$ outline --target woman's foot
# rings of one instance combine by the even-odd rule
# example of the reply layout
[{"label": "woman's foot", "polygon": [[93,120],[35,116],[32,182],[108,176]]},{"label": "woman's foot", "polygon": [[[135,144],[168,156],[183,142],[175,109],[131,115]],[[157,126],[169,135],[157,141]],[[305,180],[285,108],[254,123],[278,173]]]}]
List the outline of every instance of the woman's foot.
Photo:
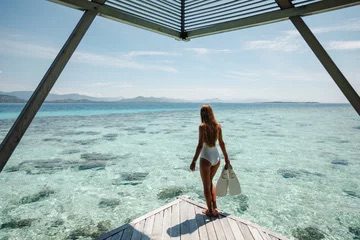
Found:
[{"label": "woman's foot", "polygon": [[208,210],[210,209],[205,209],[201,212],[204,214],[210,217],[214,216],[212,215],[212,211]]},{"label": "woman's foot", "polygon": [[212,214],[214,217],[218,217],[219,216],[219,212],[217,208],[215,208],[214,210],[213,208]]},{"label": "woman's foot", "polygon": [[219,213],[217,209],[209,210],[210,209],[205,209],[201,212],[204,214],[208,216],[209,217],[218,217],[219,215]]}]

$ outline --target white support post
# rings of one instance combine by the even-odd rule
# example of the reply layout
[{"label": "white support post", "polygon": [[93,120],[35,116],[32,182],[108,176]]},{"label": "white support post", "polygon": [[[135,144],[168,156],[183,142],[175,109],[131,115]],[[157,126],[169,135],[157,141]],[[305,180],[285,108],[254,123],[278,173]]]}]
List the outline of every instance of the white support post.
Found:
[{"label": "white support post", "polygon": [[[0,145],[0,172],[1,172],[30,124],[38,111],[67,63],[86,32],[98,13],[96,9],[91,10],[86,10],[71,34],[58,54],[48,70],[28,101],[13,125]],[[96,0],[97,3],[103,4],[106,0]]]}]

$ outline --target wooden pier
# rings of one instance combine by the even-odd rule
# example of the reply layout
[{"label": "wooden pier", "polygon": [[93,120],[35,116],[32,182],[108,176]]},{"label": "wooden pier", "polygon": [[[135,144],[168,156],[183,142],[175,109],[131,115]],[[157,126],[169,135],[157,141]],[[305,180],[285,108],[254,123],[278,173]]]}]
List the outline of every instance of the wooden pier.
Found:
[{"label": "wooden pier", "polygon": [[193,201],[186,197],[182,196],[175,200],[130,222],[100,236],[99,240],[149,240],[147,239],[162,240],[174,239],[181,240],[271,240],[286,240],[287,238],[248,221],[239,218],[222,212],[218,218],[208,217],[201,212],[207,206]]}]

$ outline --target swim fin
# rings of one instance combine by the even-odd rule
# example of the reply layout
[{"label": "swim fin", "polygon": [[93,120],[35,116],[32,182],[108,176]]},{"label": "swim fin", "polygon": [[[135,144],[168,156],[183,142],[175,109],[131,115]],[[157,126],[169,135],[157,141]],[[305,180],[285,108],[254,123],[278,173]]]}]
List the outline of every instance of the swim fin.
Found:
[{"label": "swim fin", "polygon": [[239,181],[232,167],[233,166],[231,166],[228,171],[229,173],[229,195],[239,195],[241,192],[240,182]]},{"label": "swim fin", "polygon": [[218,180],[216,186],[216,195],[220,197],[223,196],[225,196],[227,194],[229,183],[229,173],[228,169],[224,169],[226,168],[224,167]]}]

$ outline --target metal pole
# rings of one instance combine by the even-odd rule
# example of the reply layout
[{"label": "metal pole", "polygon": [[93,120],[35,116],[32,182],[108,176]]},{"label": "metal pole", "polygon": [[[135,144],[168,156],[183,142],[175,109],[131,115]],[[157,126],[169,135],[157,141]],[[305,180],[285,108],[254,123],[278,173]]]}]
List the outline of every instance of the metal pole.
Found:
[{"label": "metal pole", "polygon": [[185,0],[181,0],[181,26],[180,37],[182,40],[186,40],[187,36],[187,34],[185,30]]},{"label": "metal pole", "polygon": [[359,96],[337,66],[317,39],[306,24],[301,17],[297,16],[298,17],[290,17],[291,22],[292,22],[306,42],[312,50],[321,63],[333,79],[337,85],[351,104],[360,116],[360,98]]},{"label": "metal pole", "polygon": [[[360,116],[360,98],[359,96],[334,62],[309,28],[300,16],[293,16],[289,18],[290,20],[296,28],[306,42],[312,50],[318,59],[333,79],[337,85],[351,104]],[[290,9],[295,7],[292,2],[288,0],[275,0],[281,9]]]},{"label": "metal pole", "polygon": [[[95,10],[86,10],[55,59],[28,101],[20,114],[4,139],[0,146],[0,172],[1,172],[27,129],[53,86],[83,37],[96,16],[98,12]],[[102,4],[107,0],[98,0],[97,2]]]}]

